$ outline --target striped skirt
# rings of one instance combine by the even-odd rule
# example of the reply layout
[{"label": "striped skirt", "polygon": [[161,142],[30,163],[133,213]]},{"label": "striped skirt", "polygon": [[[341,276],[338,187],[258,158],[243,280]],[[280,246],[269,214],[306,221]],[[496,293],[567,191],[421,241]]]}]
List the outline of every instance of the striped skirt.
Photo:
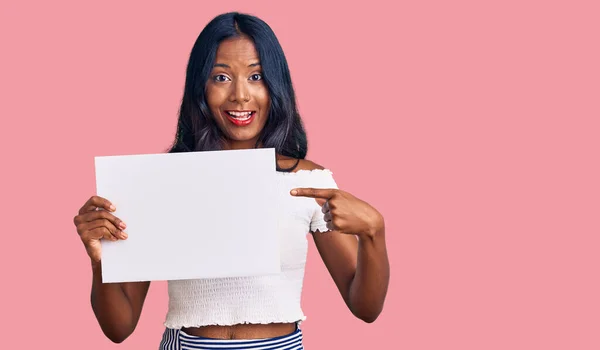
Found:
[{"label": "striped skirt", "polygon": [[302,337],[302,333],[299,327],[291,334],[273,338],[245,340],[217,339],[201,337],[189,335],[178,329],[172,329],[166,328],[160,344],[159,350],[163,350],[214,349],[235,349],[274,350],[303,350]]}]

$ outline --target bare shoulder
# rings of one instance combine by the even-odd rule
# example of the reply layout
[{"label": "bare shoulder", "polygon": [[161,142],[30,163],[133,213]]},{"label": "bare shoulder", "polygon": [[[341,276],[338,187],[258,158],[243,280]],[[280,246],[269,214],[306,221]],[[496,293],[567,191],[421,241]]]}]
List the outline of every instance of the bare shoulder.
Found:
[{"label": "bare shoulder", "polygon": [[306,159],[302,159],[298,160],[298,159],[289,157],[279,156],[277,160],[280,167],[286,169],[295,167],[293,171],[306,170],[310,171],[311,170],[324,170],[324,167],[316,163]]},{"label": "bare shoulder", "polygon": [[325,169],[324,167],[316,163],[309,160],[303,159],[298,163],[296,170],[321,170]]}]

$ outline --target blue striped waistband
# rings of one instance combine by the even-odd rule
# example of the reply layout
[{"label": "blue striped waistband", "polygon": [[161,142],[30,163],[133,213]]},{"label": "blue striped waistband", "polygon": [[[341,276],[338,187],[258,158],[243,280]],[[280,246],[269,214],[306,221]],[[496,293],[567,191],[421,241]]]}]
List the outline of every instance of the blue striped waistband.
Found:
[{"label": "blue striped waistband", "polygon": [[302,332],[298,327],[297,330],[291,334],[272,338],[243,340],[233,339],[215,339],[189,335],[178,329],[166,329],[161,342],[160,350],[184,350],[233,349],[237,349],[242,350],[246,349],[261,350],[303,350],[302,338]]}]

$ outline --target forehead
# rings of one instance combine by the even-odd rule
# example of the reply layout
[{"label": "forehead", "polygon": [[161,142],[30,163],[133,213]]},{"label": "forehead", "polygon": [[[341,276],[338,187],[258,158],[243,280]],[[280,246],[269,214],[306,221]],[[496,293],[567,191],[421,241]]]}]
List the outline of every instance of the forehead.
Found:
[{"label": "forehead", "polygon": [[244,65],[257,62],[259,59],[254,43],[246,37],[239,37],[225,40],[221,42],[217,50],[216,57],[216,63],[235,63],[237,62]]}]

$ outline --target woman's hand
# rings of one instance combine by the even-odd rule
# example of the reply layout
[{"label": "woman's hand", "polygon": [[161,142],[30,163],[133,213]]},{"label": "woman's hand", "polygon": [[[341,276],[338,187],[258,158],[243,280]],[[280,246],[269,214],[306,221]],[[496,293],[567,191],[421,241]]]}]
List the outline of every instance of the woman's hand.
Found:
[{"label": "woman's hand", "polygon": [[98,263],[101,259],[101,245],[100,240],[104,239],[112,241],[116,241],[120,239],[127,239],[127,234],[123,231],[126,227],[125,223],[112,214],[116,209],[108,200],[97,196],[92,196],[81,208],[78,214],[74,219],[74,223],[87,252],[93,263]]},{"label": "woman's hand", "polygon": [[367,203],[346,192],[336,189],[297,188],[290,191],[293,196],[314,198],[321,207],[328,229],[337,231],[342,233],[372,237],[377,233],[382,231],[384,227],[384,221],[383,217],[377,210]]}]

